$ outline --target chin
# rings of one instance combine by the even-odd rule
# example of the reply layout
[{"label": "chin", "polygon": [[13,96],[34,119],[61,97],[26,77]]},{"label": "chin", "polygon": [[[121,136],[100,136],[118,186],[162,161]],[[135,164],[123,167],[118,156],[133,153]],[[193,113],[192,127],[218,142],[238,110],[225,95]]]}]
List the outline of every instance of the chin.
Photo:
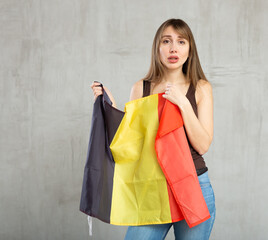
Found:
[{"label": "chin", "polygon": [[165,67],[167,68],[165,69],[170,70],[175,70],[183,67],[180,65],[175,65],[169,66],[171,65]]}]

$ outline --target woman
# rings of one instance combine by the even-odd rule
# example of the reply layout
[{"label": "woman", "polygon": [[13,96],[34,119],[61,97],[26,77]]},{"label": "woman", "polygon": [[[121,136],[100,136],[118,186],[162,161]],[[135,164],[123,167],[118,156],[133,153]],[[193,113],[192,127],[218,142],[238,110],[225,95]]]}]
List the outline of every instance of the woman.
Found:
[{"label": "woman", "polygon": [[[209,239],[210,234],[215,220],[216,209],[214,192],[208,175],[208,169],[202,156],[207,152],[212,141],[213,137],[213,98],[211,85],[203,73],[200,63],[193,35],[188,25],[182,19],[169,19],[162,24],[157,31],[153,42],[151,64],[148,74],[142,79],[134,84],[131,90],[130,101],[150,95],[164,92],[163,97],[179,107],[183,118],[185,131],[203,195],[211,216],[208,220],[190,229],[185,220],[173,223],[138,226],[129,226],[125,238],[126,239],[142,239],[146,240],[151,239],[156,240],[165,238],[171,226],[173,226],[176,239],[198,240]],[[102,93],[98,83],[94,83],[90,86],[93,90],[95,99]],[[104,88],[112,101],[115,108],[116,106],[115,101],[108,89]]]}]

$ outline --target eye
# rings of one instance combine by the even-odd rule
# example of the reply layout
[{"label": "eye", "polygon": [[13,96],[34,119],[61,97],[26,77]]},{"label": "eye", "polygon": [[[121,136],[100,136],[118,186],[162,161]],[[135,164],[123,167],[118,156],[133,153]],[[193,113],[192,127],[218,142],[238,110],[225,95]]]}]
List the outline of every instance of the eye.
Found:
[{"label": "eye", "polygon": [[168,43],[169,41],[170,40],[167,39],[163,40],[163,43]]},{"label": "eye", "polygon": [[180,44],[185,44],[185,41],[181,41],[183,40],[179,41]]}]

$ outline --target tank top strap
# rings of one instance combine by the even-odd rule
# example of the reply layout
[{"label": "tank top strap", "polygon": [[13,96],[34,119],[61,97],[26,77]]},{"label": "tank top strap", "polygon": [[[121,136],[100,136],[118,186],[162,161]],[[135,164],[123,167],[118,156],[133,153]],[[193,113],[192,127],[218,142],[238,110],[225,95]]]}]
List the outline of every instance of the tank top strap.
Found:
[{"label": "tank top strap", "polygon": [[195,89],[193,84],[192,83],[191,81],[189,87],[189,88],[187,92],[186,96],[189,95],[190,96],[194,94],[195,93]]},{"label": "tank top strap", "polygon": [[149,81],[143,80],[143,97],[149,96],[150,94],[150,85],[151,83]]},{"label": "tank top strap", "polygon": [[197,103],[196,105],[195,93],[196,89],[195,89],[193,84],[192,83],[191,81],[187,94],[186,95],[186,96],[190,102],[194,111],[195,114],[198,118]]}]

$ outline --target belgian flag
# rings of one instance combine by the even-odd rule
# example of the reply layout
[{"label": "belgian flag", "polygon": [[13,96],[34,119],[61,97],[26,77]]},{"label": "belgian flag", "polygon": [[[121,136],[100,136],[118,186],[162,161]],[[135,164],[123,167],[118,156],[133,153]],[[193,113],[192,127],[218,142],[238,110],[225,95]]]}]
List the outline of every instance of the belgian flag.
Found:
[{"label": "belgian flag", "polygon": [[85,165],[83,182],[80,205],[80,210],[86,214],[111,224],[118,225],[138,225],[157,224],[175,222],[185,219],[190,228],[203,222],[210,218],[210,214],[203,196],[183,126],[183,120],[179,108],[169,101],[162,97],[162,93],[152,95],[131,101],[126,103],[124,112],[112,107],[111,101],[103,89],[103,95],[98,96],[94,104],[86,165]]}]

